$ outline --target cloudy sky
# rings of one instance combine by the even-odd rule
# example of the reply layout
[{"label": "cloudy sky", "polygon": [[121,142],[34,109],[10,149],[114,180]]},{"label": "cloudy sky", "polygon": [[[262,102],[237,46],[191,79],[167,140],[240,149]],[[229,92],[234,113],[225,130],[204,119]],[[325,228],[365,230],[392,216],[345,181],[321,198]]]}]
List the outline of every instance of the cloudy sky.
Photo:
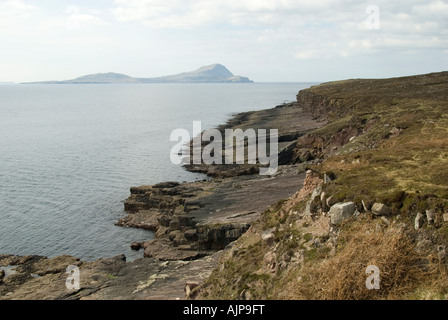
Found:
[{"label": "cloudy sky", "polygon": [[189,71],[208,64],[220,63],[226,66],[235,74],[247,76],[255,81],[264,82],[325,81],[350,78],[374,78],[407,75],[448,70],[448,0],[413,0],[399,1],[371,0],[367,1],[341,0],[91,0],[0,0],[0,81],[15,81],[62,80],[99,72],[116,72],[138,77],[151,77]]}]

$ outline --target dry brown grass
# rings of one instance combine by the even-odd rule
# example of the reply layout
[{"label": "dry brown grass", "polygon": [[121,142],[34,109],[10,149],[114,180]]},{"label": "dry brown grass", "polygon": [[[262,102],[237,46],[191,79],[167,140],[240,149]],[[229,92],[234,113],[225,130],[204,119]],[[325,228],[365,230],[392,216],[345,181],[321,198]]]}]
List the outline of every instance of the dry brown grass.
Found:
[{"label": "dry brown grass", "polygon": [[[428,283],[428,277],[435,278],[438,272],[438,268],[428,260],[428,255],[418,254],[414,249],[414,243],[398,228],[390,228],[385,231],[375,231],[375,224],[363,222],[358,222],[345,232],[341,233],[340,244],[337,253],[333,256],[321,261],[310,261],[300,272],[300,280],[292,281],[285,291],[287,299],[353,300],[390,299],[400,299],[408,297],[418,289],[423,282]],[[371,274],[366,274],[366,267],[373,264],[380,269],[380,290],[370,290],[366,288],[366,279]]]}]

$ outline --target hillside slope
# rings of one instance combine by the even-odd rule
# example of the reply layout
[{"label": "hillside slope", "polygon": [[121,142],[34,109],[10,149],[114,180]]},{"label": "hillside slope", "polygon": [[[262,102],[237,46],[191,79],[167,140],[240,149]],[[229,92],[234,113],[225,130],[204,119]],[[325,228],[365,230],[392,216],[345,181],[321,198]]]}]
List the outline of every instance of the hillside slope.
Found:
[{"label": "hillside slope", "polygon": [[[270,206],[242,237],[231,245],[223,256],[220,265],[196,292],[198,299],[446,299],[448,292],[447,262],[448,215],[448,71],[417,76],[377,80],[351,80],[321,84],[300,92],[297,97],[298,105],[327,124],[299,138],[290,147],[288,163],[306,163],[308,171],[303,188],[293,196]],[[379,289],[368,289],[365,283],[371,281],[372,268],[377,268]]]}]

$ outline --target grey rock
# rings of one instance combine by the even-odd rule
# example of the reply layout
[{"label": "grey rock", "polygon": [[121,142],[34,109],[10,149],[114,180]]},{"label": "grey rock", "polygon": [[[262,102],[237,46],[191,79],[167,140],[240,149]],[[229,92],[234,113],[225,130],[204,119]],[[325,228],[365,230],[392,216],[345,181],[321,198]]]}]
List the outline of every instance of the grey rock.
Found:
[{"label": "grey rock", "polygon": [[137,251],[138,251],[142,248],[144,247],[144,242],[132,242],[130,246],[132,250]]},{"label": "grey rock", "polygon": [[371,209],[371,210],[374,215],[381,216],[385,216],[390,215],[392,211],[391,210],[389,207],[381,203],[374,203]]},{"label": "grey rock", "polygon": [[352,202],[348,202],[344,203],[339,203],[335,204],[331,207],[329,212],[331,224],[336,225],[349,218],[353,215],[356,209],[355,204]]}]

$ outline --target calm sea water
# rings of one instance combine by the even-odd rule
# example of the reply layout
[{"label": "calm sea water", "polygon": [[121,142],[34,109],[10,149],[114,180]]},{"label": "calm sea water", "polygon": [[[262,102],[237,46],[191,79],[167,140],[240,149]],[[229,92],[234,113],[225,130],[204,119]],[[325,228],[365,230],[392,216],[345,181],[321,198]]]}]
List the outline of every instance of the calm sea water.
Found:
[{"label": "calm sea water", "polygon": [[115,222],[125,215],[122,201],[129,197],[129,187],[166,181],[191,181],[204,178],[203,175],[190,173],[170,163],[170,148],[176,143],[169,140],[171,131],[177,128],[184,128],[192,132],[193,120],[202,120],[202,129],[214,127],[226,121],[232,113],[269,108],[287,101],[292,101],[299,90],[312,85],[300,83],[256,83],[251,84],[153,84],[131,85],[8,85],[0,86],[0,254],[37,255],[53,256],[67,254],[90,260],[124,253],[129,261],[143,254],[130,251],[129,244],[133,241],[141,241],[153,238],[153,234],[148,231],[114,226]]}]

